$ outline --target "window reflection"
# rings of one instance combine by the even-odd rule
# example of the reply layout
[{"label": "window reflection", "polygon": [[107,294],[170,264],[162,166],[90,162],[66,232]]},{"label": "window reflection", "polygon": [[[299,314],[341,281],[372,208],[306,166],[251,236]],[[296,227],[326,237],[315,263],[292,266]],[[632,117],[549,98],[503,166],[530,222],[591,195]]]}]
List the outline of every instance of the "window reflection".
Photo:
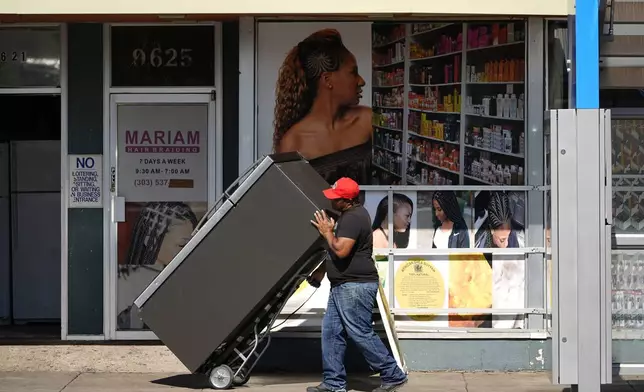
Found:
[{"label": "window reflection", "polygon": [[546,50],[547,52],[547,73],[548,77],[547,94],[547,109],[565,109],[569,108],[569,74],[567,70],[567,53],[569,52],[568,43],[568,34],[567,21],[548,21]]}]

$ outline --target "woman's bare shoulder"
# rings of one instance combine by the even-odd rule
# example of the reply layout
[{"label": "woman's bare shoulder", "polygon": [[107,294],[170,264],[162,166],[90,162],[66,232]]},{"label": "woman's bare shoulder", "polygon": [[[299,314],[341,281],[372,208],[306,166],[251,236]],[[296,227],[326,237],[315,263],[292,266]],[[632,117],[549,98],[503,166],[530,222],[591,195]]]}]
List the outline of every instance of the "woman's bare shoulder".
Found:
[{"label": "woman's bare shoulder", "polygon": [[370,125],[372,121],[373,112],[372,108],[365,106],[359,105],[352,108],[349,113],[350,116],[355,118],[361,122],[368,122]]},{"label": "woman's bare shoulder", "polygon": [[307,117],[305,117],[286,131],[282,137],[279,146],[279,152],[288,152],[299,151],[304,148],[303,143],[306,144],[304,141],[310,136],[312,127],[315,125],[311,124]]},{"label": "woman's bare shoulder", "polygon": [[350,119],[352,126],[357,126],[358,129],[362,130],[361,134],[364,134],[365,139],[370,138],[373,132],[373,125],[372,127],[373,119],[373,112],[371,108],[366,106],[354,106],[347,115]]},{"label": "woman's bare shoulder", "polygon": [[378,229],[377,229],[372,232],[373,244],[374,248],[386,248],[388,245],[388,240],[383,231]]},{"label": "woman's bare shoulder", "polygon": [[296,125],[287,130],[281,138],[276,150],[277,153],[290,152],[297,151],[299,148],[299,142],[300,138],[298,128],[297,130],[297,123]]}]

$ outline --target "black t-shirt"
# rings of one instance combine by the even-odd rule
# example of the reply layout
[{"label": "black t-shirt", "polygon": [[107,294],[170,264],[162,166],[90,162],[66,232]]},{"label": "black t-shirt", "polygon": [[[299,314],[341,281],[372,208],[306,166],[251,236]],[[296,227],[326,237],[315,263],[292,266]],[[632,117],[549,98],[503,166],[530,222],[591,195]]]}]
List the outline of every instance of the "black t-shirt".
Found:
[{"label": "black t-shirt", "polygon": [[372,256],[373,241],[370,216],[366,209],[361,206],[356,206],[342,213],[337,222],[335,236],[339,238],[344,237],[352,239],[356,241],[349,255],[345,258],[339,258],[331,249],[329,252],[330,257],[327,261],[327,275],[332,287],[347,282],[378,282],[378,272]]}]

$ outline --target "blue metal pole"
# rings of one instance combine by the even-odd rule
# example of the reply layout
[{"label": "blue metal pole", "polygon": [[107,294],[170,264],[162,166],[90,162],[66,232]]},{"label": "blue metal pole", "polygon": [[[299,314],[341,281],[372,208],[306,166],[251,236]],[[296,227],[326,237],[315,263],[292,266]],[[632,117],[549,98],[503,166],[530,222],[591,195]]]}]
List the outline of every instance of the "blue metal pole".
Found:
[{"label": "blue metal pole", "polygon": [[575,33],[575,59],[573,65],[575,68],[575,82],[576,108],[581,109],[595,109],[599,108],[599,39],[600,35],[599,26],[599,0],[576,0]]}]

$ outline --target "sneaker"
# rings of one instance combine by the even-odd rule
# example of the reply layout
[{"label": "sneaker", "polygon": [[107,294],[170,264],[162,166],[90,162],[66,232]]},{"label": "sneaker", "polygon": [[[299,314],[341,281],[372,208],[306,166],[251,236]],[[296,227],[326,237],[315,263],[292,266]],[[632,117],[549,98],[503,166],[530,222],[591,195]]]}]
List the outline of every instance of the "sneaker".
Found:
[{"label": "sneaker", "polygon": [[371,392],[392,392],[396,391],[400,388],[407,383],[408,379],[407,378],[401,382],[394,384],[383,384],[377,388],[376,388]]},{"label": "sneaker", "polygon": [[343,389],[334,390],[330,389],[323,384],[319,384],[318,386],[311,387],[307,387],[306,391],[309,392],[346,392],[346,389],[342,388]]}]

